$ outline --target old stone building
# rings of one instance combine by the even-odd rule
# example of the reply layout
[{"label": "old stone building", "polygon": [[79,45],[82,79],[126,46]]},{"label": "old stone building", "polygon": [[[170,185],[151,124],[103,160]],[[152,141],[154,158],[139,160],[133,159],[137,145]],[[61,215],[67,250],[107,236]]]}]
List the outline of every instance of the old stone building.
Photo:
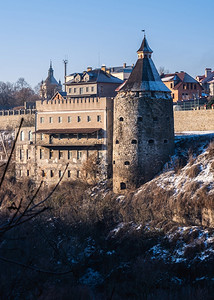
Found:
[{"label": "old stone building", "polygon": [[81,73],[76,73],[66,76],[66,80],[65,85],[67,94],[69,98],[78,97],[115,97],[116,95],[115,89],[124,81],[116,77],[111,75],[109,70],[104,66],[100,69],[93,69],[90,67],[86,68],[88,70]]},{"label": "old stone building", "polygon": [[112,159],[112,149],[113,99],[105,97],[100,98],[96,97],[83,97],[70,99],[63,96],[63,93],[57,92],[55,96],[50,100],[40,101],[36,101],[36,115],[35,128],[23,128],[16,148],[16,172],[17,178],[24,176],[29,176],[39,183],[42,179],[46,184],[55,184],[62,175],[67,164],[69,164],[63,180],[67,180],[76,179],[82,175],[82,165],[89,157],[93,155],[99,159],[102,165],[104,175],[111,173]]},{"label": "old stone building", "polygon": [[132,189],[153,178],[159,172],[174,150],[174,136],[172,100],[169,89],[162,82],[151,58],[152,53],[145,36],[138,52],[138,60],[130,76],[124,85],[122,85],[114,101],[114,119],[113,142],[113,190],[117,193]]}]

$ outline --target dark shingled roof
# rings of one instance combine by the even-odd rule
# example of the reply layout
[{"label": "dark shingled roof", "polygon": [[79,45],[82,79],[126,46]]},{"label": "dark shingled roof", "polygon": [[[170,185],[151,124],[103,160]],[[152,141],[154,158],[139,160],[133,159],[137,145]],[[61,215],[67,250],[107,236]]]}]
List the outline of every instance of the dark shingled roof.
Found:
[{"label": "dark shingled roof", "polygon": [[[120,91],[153,91],[170,92],[170,91],[162,81],[154,64],[152,60],[150,55],[144,55],[144,57],[142,58],[138,58],[137,62],[133,70],[125,84],[121,87]],[[144,38],[140,48],[137,52],[150,53],[151,55],[152,51],[145,37]]]},{"label": "dark shingled roof", "polygon": [[151,58],[141,58],[143,59],[138,59],[138,60],[130,76],[124,85],[121,89],[123,91],[157,91],[170,92],[168,88],[166,86],[162,81]]},{"label": "dark shingled roof", "polygon": [[137,52],[142,52],[153,53],[152,49],[149,47],[146,37],[145,36],[142,42],[141,46]]}]

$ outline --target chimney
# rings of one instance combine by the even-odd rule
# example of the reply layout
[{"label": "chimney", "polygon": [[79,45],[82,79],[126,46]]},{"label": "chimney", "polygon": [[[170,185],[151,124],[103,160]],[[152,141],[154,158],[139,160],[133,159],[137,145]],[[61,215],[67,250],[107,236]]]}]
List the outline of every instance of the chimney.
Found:
[{"label": "chimney", "polygon": [[106,66],[104,65],[102,65],[101,70],[105,72],[106,72]]},{"label": "chimney", "polygon": [[92,67],[87,67],[87,72],[88,72],[92,71]]},{"label": "chimney", "polygon": [[205,71],[205,77],[209,77],[212,71],[212,69],[210,68],[206,68]]},{"label": "chimney", "polygon": [[123,63],[123,67],[125,70],[126,66],[126,63]]}]

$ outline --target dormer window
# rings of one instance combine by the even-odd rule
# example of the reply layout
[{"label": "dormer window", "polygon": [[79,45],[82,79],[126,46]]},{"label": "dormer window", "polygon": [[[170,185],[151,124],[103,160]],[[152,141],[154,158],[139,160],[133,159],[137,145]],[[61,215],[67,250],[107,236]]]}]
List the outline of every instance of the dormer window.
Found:
[{"label": "dormer window", "polygon": [[87,74],[86,73],[83,79],[86,83],[87,82],[89,81],[89,75]]},{"label": "dormer window", "polygon": [[81,77],[78,73],[75,78],[75,82],[80,82],[81,81]]}]

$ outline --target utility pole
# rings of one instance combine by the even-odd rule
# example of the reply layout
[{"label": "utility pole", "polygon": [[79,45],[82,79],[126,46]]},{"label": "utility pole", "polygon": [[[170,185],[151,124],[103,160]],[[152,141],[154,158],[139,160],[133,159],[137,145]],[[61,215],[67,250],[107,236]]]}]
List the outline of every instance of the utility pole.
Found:
[{"label": "utility pole", "polygon": [[67,69],[68,60],[66,59],[63,60],[64,66],[64,91],[66,91],[66,87],[65,82],[66,84]]}]

